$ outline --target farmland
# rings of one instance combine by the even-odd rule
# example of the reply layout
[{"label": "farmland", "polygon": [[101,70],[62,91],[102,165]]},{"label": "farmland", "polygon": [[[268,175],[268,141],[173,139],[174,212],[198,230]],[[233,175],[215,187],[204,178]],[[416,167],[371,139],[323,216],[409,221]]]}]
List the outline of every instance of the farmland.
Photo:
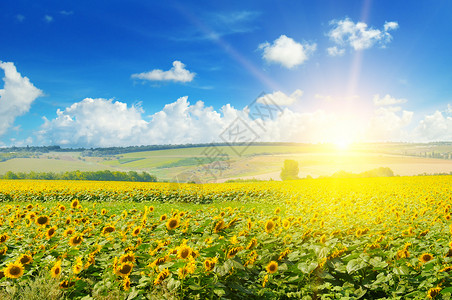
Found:
[{"label": "farmland", "polygon": [[389,299],[424,298],[451,299],[451,283],[452,257],[451,196],[452,176],[406,177],[346,179],[311,179],[282,182],[202,184],[46,181],[0,181],[0,197],[2,205],[0,216],[1,299],[18,298],[20,294],[46,293],[46,298],[93,299],[191,299],[230,298],[237,299]]}]

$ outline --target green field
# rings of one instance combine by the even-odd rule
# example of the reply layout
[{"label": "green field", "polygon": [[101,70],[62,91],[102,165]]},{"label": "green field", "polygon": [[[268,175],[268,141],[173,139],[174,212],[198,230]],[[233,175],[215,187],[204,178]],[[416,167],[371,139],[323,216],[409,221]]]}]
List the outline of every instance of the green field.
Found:
[{"label": "green field", "polygon": [[[300,165],[300,177],[313,176],[329,176],[338,171],[344,171],[357,173],[380,167],[389,167],[398,175],[410,175],[442,173],[450,173],[452,169],[452,145],[443,143],[433,144],[389,144],[362,144],[352,145],[348,150],[339,150],[333,145],[320,145],[303,144],[291,146],[272,145],[264,146],[233,146],[180,148],[174,149],[127,153],[103,157],[91,157],[81,156],[81,152],[54,152],[42,154],[37,158],[16,158],[0,162],[0,174],[4,174],[8,171],[19,172],[49,172],[115,170],[122,171],[146,171],[156,176],[160,180],[172,180],[181,174],[188,174],[193,177],[203,178],[203,182],[219,182],[239,178],[250,179],[279,180],[279,174],[285,159],[295,159]],[[222,168],[214,168],[222,159]],[[217,150],[222,152],[223,156],[215,156]]]}]

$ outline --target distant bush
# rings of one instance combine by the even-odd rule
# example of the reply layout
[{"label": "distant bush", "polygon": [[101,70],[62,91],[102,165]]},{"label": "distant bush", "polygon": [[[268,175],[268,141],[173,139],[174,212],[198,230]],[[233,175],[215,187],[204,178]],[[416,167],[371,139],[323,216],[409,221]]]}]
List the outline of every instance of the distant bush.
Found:
[{"label": "distant bush", "polygon": [[125,172],[104,170],[105,171],[70,171],[62,173],[44,172],[36,172],[24,173],[20,172],[16,173],[9,171],[3,176],[0,175],[0,179],[28,179],[51,180],[78,180],[101,181],[121,181],[144,182],[156,182],[157,178],[149,173],[143,172],[139,173],[134,171]]},{"label": "distant bush", "polygon": [[294,160],[285,160],[284,162],[284,166],[281,171],[280,176],[281,179],[284,180],[292,180],[299,179],[298,175],[299,171],[298,162],[297,162]]}]

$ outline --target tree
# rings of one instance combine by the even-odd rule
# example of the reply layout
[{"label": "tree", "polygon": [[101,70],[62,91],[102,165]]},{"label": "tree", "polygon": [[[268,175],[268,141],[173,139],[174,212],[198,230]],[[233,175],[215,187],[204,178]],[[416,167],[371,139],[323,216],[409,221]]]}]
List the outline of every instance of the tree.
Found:
[{"label": "tree", "polygon": [[298,162],[297,162],[294,160],[285,160],[284,163],[284,167],[282,168],[280,176],[282,180],[292,180],[299,179],[298,175],[299,171]]}]

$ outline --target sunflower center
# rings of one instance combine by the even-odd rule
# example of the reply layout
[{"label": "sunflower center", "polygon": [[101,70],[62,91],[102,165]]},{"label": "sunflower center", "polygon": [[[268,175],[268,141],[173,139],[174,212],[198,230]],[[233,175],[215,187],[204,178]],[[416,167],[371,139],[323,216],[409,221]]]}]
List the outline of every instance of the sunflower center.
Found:
[{"label": "sunflower center", "polygon": [[9,269],[11,270],[9,271],[11,275],[16,276],[20,274],[21,272],[21,268],[17,266],[13,266]]},{"label": "sunflower center", "polygon": [[131,271],[132,267],[130,265],[126,264],[127,265],[123,265],[120,270],[121,273],[123,274],[127,274]]}]

